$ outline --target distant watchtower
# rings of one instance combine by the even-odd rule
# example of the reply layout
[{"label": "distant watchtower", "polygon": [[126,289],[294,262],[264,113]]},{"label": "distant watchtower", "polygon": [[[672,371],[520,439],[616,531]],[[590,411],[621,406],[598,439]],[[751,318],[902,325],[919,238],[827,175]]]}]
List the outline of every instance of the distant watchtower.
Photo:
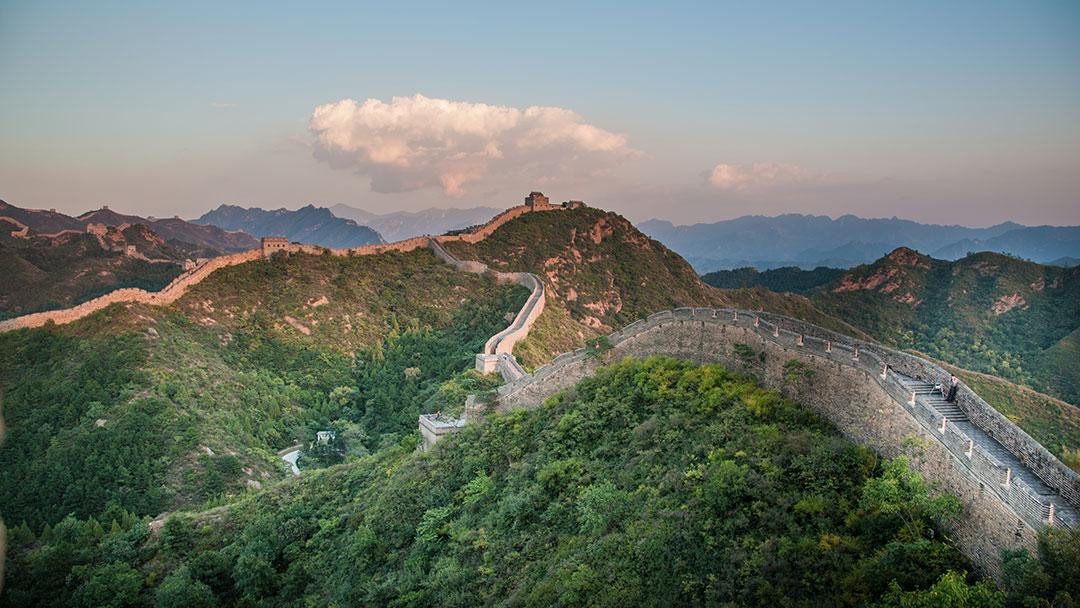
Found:
[{"label": "distant watchtower", "polygon": [[261,242],[262,254],[264,258],[269,258],[274,252],[286,250],[289,244],[288,238],[284,237],[262,237]]},{"label": "distant watchtower", "polygon": [[550,207],[549,198],[538,191],[532,191],[525,199],[525,205],[534,210],[539,208],[541,209]]}]

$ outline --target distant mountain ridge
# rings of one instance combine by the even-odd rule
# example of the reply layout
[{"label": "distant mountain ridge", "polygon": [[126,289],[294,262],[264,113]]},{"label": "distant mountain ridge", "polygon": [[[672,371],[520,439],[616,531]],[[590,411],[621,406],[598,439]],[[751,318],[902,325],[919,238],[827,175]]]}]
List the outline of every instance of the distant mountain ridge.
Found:
[{"label": "distant mountain ridge", "polygon": [[258,240],[244,232],[232,232],[213,226],[203,226],[178,218],[160,219],[119,213],[104,207],[73,217],[56,211],[21,208],[0,200],[0,217],[8,217],[28,227],[31,231],[42,235],[53,234],[66,230],[85,231],[87,225],[92,223],[115,227],[140,224],[147,226],[157,235],[193,256],[206,257],[258,247]]},{"label": "distant mountain ridge", "polygon": [[[912,348],[944,361],[1025,384],[1075,404],[1080,402],[1080,374],[1074,362],[1080,345],[1080,269],[1043,265],[992,252],[975,253],[954,261],[939,259],[900,247],[878,261],[840,272],[830,270],[751,273],[743,278],[763,284],[770,280],[792,290],[807,284],[802,292],[824,312],[855,325],[883,342],[905,348]],[[714,285],[720,279],[733,280],[737,275],[707,274]]]},{"label": "distant mountain ridge", "polygon": [[257,207],[249,208],[224,204],[193,221],[197,224],[212,225],[229,230],[242,230],[256,237],[273,236],[285,236],[291,241],[333,248],[343,248],[384,243],[385,241],[378,232],[367,226],[359,225],[356,221],[335,216],[329,209],[308,205],[294,211],[285,209],[265,210]]},{"label": "distant mountain ridge", "polygon": [[391,242],[428,234],[436,235],[484,223],[502,211],[502,209],[481,206],[469,208],[431,208],[413,212],[400,211],[386,214],[378,214],[344,204],[338,204],[329,208],[332,213],[338,217],[353,220],[362,225],[368,226],[377,231],[382,237]]},{"label": "distant mountain ridge", "polygon": [[639,224],[639,229],[683,255],[700,272],[740,268],[753,266],[761,270],[791,266],[809,269],[822,266],[846,268],[874,261],[898,247],[906,247],[925,252],[939,259],[958,259],[970,253],[987,250],[1047,263],[1063,258],[1080,257],[1080,227],[1026,226],[1008,222],[985,228],[928,224],[895,218],[867,219],[848,214],[837,218],[797,214],[774,216],[747,216],[720,222],[677,226],[667,221],[652,219]]}]

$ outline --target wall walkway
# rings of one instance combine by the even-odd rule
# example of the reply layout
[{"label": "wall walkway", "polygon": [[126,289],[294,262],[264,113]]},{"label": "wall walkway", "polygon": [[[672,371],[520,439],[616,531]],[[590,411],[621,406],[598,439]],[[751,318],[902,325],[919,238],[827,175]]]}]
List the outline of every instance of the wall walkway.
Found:
[{"label": "wall walkway", "polygon": [[[933,386],[949,379],[949,372],[931,362],[896,350],[837,334],[801,321],[777,315],[736,310],[687,308],[657,313],[608,336],[612,349],[599,356],[582,349],[556,357],[552,362],[499,388],[496,401],[486,408],[497,411],[540,406],[547,397],[567,389],[606,363],[625,356],[668,355],[701,363],[718,362],[732,369],[749,368],[768,387],[784,390],[834,423],[846,436],[889,457],[912,451],[912,445],[923,446],[912,464],[928,480],[961,499],[965,508],[963,520],[955,523],[956,544],[987,574],[1001,578],[1000,549],[1035,549],[1035,533],[1046,525],[1075,529],[1080,525],[1080,477],[962,383],[955,405],[934,396]],[[816,373],[811,385],[794,390],[783,366],[794,358]],[[745,344],[766,357],[747,362],[736,353],[736,344]]]}]

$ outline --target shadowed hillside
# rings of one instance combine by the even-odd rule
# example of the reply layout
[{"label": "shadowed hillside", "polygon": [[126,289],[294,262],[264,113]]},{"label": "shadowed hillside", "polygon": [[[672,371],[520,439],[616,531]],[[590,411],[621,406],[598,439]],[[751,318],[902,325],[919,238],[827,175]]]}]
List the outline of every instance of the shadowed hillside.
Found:
[{"label": "shadowed hillside", "polygon": [[[137,287],[154,290],[160,289],[181,272],[185,253],[164,241],[144,225],[130,226],[121,231],[111,227],[99,235],[78,231],[65,232],[52,236],[42,236],[30,231],[24,236],[12,236],[21,230],[9,221],[0,219],[0,265],[5,276],[0,283],[0,318],[16,316],[41,310],[65,308],[121,287]],[[134,253],[127,250],[129,244],[135,247]]]}]

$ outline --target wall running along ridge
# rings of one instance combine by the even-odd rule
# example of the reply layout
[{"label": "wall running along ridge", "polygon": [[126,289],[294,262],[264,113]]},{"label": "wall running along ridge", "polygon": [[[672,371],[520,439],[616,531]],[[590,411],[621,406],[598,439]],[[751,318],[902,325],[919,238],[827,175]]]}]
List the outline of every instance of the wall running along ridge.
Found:
[{"label": "wall running along ridge", "polygon": [[[1001,581],[1001,549],[1036,549],[1036,532],[1048,524],[1074,530],[1080,523],[1080,477],[962,383],[956,400],[975,428],[950,422],[920,395],[912,401],[911,382],[919,381],[937,384],[950,376],[946,370],[921,358],[822,329],[811,324],[778,315],[726,309],[681,309],[656,313],[607,336],[612,349],[594,353],[584,348],[557,356],[551,363],[498,388],[496,401],[477,408],[474,397],[465,411],[475,417],[483,410],[503,412],[517,408],[534,408],[556,393],[569,389],[601,366],[626,356],[643,358],[659,354],[702,363],[716,362],[734,370],[746,369],[759,377],[764,386],[784,391],[835,424],[845,436],[889,458],[914,451],[911,465],[939,489],[961,499],[964,514],[950,525],[954,542],[983,572]],[[802,386],[787,379],[784,363],[797,359],[814,372],[813,380]],[[735,351],[736,344],[745,344],[765,357],[744,361]],[[464,419],[430,440],[456,431],[468,421]],[[1006,459],[997,443],[1016,457]]]},{"label": "wall running along ridge", "polygon": [[[450,254],[440,243],[451,241],[479,242],[509,221],[529,212],[562,210],[560,205],[522,205],[505,210],[475,230],[460,234],[435,237],[421,236],[392,243],[333,249],[319,246],[288,242],[277,238],[264,239],[262,247],[240,253],[213,258],[191,270],[184,272],[159,292],[151,292],[135,288],[119,289],[71,308],[30,314],[0,322],[0,332],[42,326],[47,323],[66,324],[85,317],[112,304],[119,303],[170,304],[180,298],[191,287],[221,268],[253,261],[282,252],[342,256],[374,255],[389,252],[408,252],[423,247],[429,247],[435,255],[459,271],[492,275],[498,282],[514,282],[531,289],[530,295],[509,326],[490,338],[485,345],[484,352],[476,356],[476,368],[484,373],[499,372],[507,382],[525,377],[525,372],[512,353],[515,344],[528,335],[529,329],[544,309],[545,295],[543,282],[531,273],[499,272],[490,270],[487,265],[476,261],[463,261]],[[446,420],[430,415],[421,415],[419,423],[427,445],[432,445],[442,436],[456,430],[465,424],[465,419]]]},{"label": "wall running along ridge", "polygon": [[[64,324],[73,322],[115,303],[139,303],[157,305],[168,305],[180,298],[189,288],[198,283],[220,268],[257,260],[264,256],[260,248],[239,253],[216,257],[180,275],[160,291],[152,292],[136,288],[119,289],[70,308],[27,314],[0,322],[0,332],[43,326],[47,323]],[[290,253],[327,254],[338,256],[372,255],[394,251],[407,252],[423,247],[435,247],[435,243],[458,240],[474,243],[481,241],[506,222],[534,209],[523,205],[507,209],[473,232],[457,235],[433,237],[425,236],[411,238],[393,243],[334,249],[313,245],[291,243],[279,250]],[[559,210],[563,208],[551,205],[543,208],[537,207],[535,211]],[[464,265],[458,269],[473,268],[478,262],[458,262]],[[480,263],[484,270],[465,270],[471,272],[483,272],[487,267]],[[512,275],[521,273],[501,273]],[[531,288],[531,284],[521,283]],[[457,260],[444,251],[447,256]]]}]

